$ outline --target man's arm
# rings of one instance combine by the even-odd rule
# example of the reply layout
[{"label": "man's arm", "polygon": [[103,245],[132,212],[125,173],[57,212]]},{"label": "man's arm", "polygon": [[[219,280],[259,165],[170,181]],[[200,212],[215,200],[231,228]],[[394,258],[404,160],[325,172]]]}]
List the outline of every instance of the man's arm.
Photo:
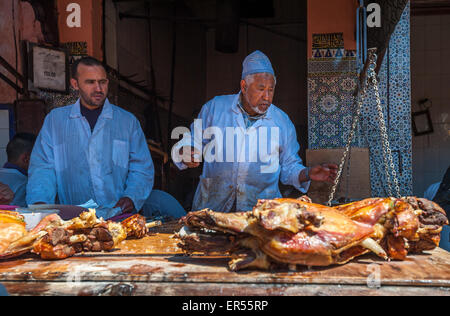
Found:
[{"label": "man's arm", "polygon": [[295,128],[291,121],[290,121],[285,124],[285,128],[280,131],[281,144],[280,149],[280,164],[281,170],[280,179],[283,184],[295,186],[294,187],[303,193],[307,193],[310,185],[310,179],[308,175],[308,169],[303,165],[302,160],[298,154],[300,147],[298,142]]},{"label": "man's arm", "polygon": [[14,197],[14,193],[10,188],[9,186],[3,183],[0,183],[0,204],[7,205],[11,203],[13,201]]},{"label": "man's arm", "polygon": [[26,200],[28,205],[35,204],[39,202],[49,204],[54,203],[57,191],[56,184],[56,176],[52,136],[52,118],[50,113],[46,118],[43,126],[38,136],[33,149],[30,160],[30,164],[28,173],[29,175],[28,179]]},{"label": "man's arm", "polygon": [[[145,136],[137,119],[134,121],[132,135],[130,141],[129,170],[124,195],[114,207],[120,206],[125,213],[133,210],[133,208],[140,210],[151,192],[154,182],[154,167]],[[131,201],[133,205],[130,204]]]}]

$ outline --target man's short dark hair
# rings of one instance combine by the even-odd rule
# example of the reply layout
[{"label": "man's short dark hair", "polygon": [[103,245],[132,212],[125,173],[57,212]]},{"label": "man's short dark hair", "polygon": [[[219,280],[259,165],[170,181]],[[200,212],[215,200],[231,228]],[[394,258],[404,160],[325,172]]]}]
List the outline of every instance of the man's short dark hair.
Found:
[{"label": "man's short dark hair", "polygon": [[7,157],[9,162],[16,162],[23,153],[31,153],[34,146],[36,139],[36,135],[29,133],[17,133],[9,142],[6,149]]},{"label": "man's short dark hair", "polygon": [[72,74],[72,78],[77,79],[78,79],[78,66],[81,64],[87,66],[99,66],[106,70],[105,67],[102,62],[93,57],[87,56],[88,57],[83,57],[75,61],[72,65],[71,74]]}]

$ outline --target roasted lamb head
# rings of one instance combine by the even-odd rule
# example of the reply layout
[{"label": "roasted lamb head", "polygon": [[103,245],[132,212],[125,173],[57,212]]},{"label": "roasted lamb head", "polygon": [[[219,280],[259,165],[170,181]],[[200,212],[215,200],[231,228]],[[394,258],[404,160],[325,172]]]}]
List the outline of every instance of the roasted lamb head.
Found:
[{"label": "roasted lamb head", "polygon": [[443,225],[448,225],[448,220],[445,212],[440,206],[433,202],[422,198],[408,197],[399,199],[391,198],[374,198],[336,207],[335,209],[353,220],[373,227],[375,232],[372,238],[382,245],[390,259],[404,260],[408,253],[419,253],[426,250],[431,250],[437,247],[440,241],[440,235]]}]

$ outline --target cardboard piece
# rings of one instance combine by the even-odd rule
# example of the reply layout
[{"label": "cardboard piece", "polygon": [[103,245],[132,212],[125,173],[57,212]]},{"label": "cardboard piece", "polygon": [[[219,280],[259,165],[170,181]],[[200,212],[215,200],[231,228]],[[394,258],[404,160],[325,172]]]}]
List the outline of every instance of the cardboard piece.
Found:
[{"label": "cardboard piece", "polygon": [[[348,171],[348,158],[344,165],[339,186],[337,188],[334,200],[338,200],[345,198],[352,200],[360,200],[371,197],[370,164],[369,150],[366,148],[352,148],[350,154],[350,167]],[[344,152],[343,148],[338,149],[329,149],[307,150],[306,155],[307,166],[310,167],[320,164],[327,163],[333,163],[339,166],[341,160]],[[307,195],[316,203],[326,204],[328,200],[331,191],[332,185],[330,184],[313,181]]]}]

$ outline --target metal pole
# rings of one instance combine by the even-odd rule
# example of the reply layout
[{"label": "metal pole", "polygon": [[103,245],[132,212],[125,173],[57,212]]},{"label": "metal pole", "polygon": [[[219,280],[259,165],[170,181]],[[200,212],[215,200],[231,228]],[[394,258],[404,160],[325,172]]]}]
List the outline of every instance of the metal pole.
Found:
[{"label": "metal pole", "polygon": [[[167,141],[167,145],[166,152],[170,154],[171,140],[172,118],[173,109],[174,95],[175,74],[176,58],[176,51],[177,47],[176,45],[177,35],[176,28],[177,24],[175,20],[172,23],[172,37],[173,41],[172,46],[172,54],[171,77],[171,83],[170,90],[169,105],[168,122]],[[168,164],[166,175],[166,183],[170,193],[170,164]],[[173,7],[174,12],[173,16],[176,17],[177,2],[175,2]]]}]

